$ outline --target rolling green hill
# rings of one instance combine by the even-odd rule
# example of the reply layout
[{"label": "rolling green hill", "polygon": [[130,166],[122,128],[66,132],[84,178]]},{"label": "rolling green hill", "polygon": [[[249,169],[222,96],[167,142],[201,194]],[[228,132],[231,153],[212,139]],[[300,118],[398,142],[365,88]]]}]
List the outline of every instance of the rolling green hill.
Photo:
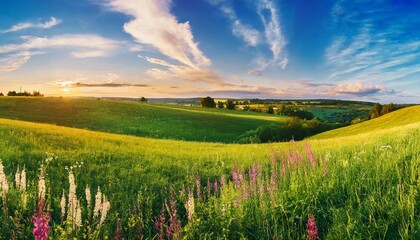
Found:
[{"label": "rolling green hill", "polygon": [[339,137],[352,136],[359,134],[372,132],[376,133],[376,132],[393,128],[403,126],[414,123],[418,123],[420,120],[420,106],[410,107],[401,109],[371,120],[361,123],[337,129],[322,133],[312,137],[314,139],[337,138]]},{"label": "rolling green hill", "polygon": [[0,97],[0,118],[4,118],[52,124],[98,131],[123,134],[156,138],[172,139],[193,141],[222,142],[228,143],[233,142],[242,134],[259,126],[279,121],[282,117],[264,114],[220,109],[208,109],[197,107],[184,107],[171,105],[145,104],[134,102],[88,99],[52,98]]},{"label": "rolling green hill", "polygon": [[[82,161],[84,165],[75,170],[78,194],[83,201],[84,186],[88,185],[95,190],[99,185],[111,203],[111,209],[106,224],[101,227],[101,237],[114,238],[117,218],[121,223],[128,238],[136,236],[137,225],[131,225],[135,216],[145,238],[156,237],[153,217],[158,215],[165,199],[169,199],[169,190],[173,188],[183,229],[182,236],[189,239],[225,237],[229,239],[278,236],[282,239],[305,239],[306,221],[309,214],[315,214],[320,239],[379,239],[417,238],[420,231],[420,202],[418,193],[420,189],[420,107],[416,106],[400,110],[371,121],[352,126],[345,130],[332,130],[304,142],[245,145],[181,141],[145,138],[5,119],[0,119],[0,157],[11,184],[18,166],[26,166],[28,181],[28,207],[20,213],[22,219],[30,219],[36,206],[37,176],[41,164],[48,154],[54,153],[58,158],[48,163],[46,180],[50,190],[52,220],[55,224],[51,231],[54,239],[58,239],[60,222],[60,199],[63,189],[68,189],[68,173],[64,168]],[[265,190],[264,185],[273,181],[273,169],[278,169],[277,190],[267,193],[267,197],[243,197],[244,189],[235,187],[232,170],[243,172],[246,179],[252,165],[260,163],[264,172],[258,181]],[[183,186],[196,195],[197,175],[204,195],[208,178],[212,183],[224,176],[227,182],[222,192],[203,198],[197,197],[194,221],[186,220],[185,197],[179,194]],[[4,224],[10,220],[4,220],[0,230],[0,238],[6,238],[14,228]],[[311,165],[305,152],[305,143],[310,146],[314,154],[315,164]],[[13,201],[9,205],[11,216],[15,216]],[[221,214],[222,206],[230,208],[226,213]],[[31,233],[31,227],[22,230],[26,235]],[[76,232],[65,237],[82,237]],[[294,166],[291,159],[303,159]],[[236,208],[238,197],[242,202]],[[138,210],[142,215],[132,215]],[[82,110],[74,110],[75,115]]]}]

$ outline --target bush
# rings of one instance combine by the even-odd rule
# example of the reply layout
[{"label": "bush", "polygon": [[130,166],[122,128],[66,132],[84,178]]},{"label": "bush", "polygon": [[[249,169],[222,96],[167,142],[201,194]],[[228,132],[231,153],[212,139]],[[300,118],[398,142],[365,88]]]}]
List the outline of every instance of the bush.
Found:
[{"label": "bush", "polygon": [[260,143],[277,142],[281,142],[293,140],[301,140],[307,137],[342,126],[341,124],[337,124],[321,123],[315,119],[309,120],[302,120],[297,117],[292,117],[284,122],[277,124],[273,124],[261,126],[254,130],[248,131],[238,137],[237,143]]}]

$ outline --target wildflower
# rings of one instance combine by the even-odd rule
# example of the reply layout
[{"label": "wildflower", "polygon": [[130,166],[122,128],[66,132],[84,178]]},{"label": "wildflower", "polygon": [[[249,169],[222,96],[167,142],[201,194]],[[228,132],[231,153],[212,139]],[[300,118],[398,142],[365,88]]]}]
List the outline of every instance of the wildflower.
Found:
[{"label": "wildflower", "polygon": [[4,172],[4,167],[0,158],[0,190],[0,195],[4,198],[6,195],[9,189],[9,188],[6,176]]},{"label": "wildflower", "polygon": [[45,184],[44,173],[43,169],[41,167],[40,176],[39,174],[38,191],[38,198],[41,199],[45,199],[46,188]]},{"label": "wildflower", "polygon": [[44,203],[44,199],[40,199],[40,201],[38,205],[38,211],[36,212],[32,218],[32,223],[34,224],[34,228],[32,232],[35,238],[35,240],[46,240],[48,237],[48,232],[50,228],[48,224],[50,217],[48,213],[44,213],[43,211]]},{"label": "wildflower", "polygon": [[167,236],[170,237],[174,237],[174,239],[180,238],[179,237],[179,233],[181,229],[181,224],[177,217],[177,213],[176,206],[173,194],[171,191],[170,206],[170,212],[169,227],[167,231]]},{"label": "wildflower", "polygon": [[307,239],[310,240],[315,240],[319,239],[318,236],[317,228],[315,218],[313,214],[311,214],[308,219],[307,226]]},{"label": "wildflower", "polygon": [[218,192],[219,188],[217,179],[214,183],[214,188],[215,192]]},{"label": "wildflower", "polygon": [[315,157],[308,143],[306,143],[305,146],[308,157],[313,167],[315,167]]},{"label": "wildflower", "polygon": [[324,170],[323,171],[323,176],[325,177],[327,175],[328,171],[328,166],[325,166]]},{"label": "wildflower", "polygon": [[105,201],[103,201],[101,209],[101,213],[100,224],[102,225],[104,222],[106,218],[106,216],[108,212],[110,209],[110,203],[106,198],[106,196],[104,200]]},{"label": "wildflower", "polygon": [[26,192],[26,170],[25,165],[21,172],[20,177],[20,182],[19,186],[21,191]]},{"label": "wildflower", "polygon": [[122,232],[122,228],[121,223],[119,217],[117,220],[116,233],[115,240],[120,240],[121,238]]},{"label": "wildflower", "polygon": [[60,203],[61,213],[61,217],[64,217],[66,212],[66,200],[64,190],[63,191],[63,192]]},{"label": "wildflower", "polygon": [[77,201],[78,203],[76,192],[76,188],[75,179],[74,175],[72,171],[69,171],[69,177],[68,175],[69,183],[69,190],[67,214],[67,220],[73,223],[74,226],[76,218],[77,210]]},{"label": "wildflower", "polygon": [[87,185],[86,184],[85,193],[87,203],[87,207],[89,208],[91,203],[91,194],[90,187]]},{"label": "wildflower", "polygon": [[15,176],[15,183],[16,189],[18,189],[19,191],[20,187],[20,171],[19,166],[18,166]]},{"label": "wildflower", "polygon": [[76,205],[76,210],[74,222],[75,226],[79,227],[79,229],[82,225],[82,218],[81,213],[82,215],[81,211],[82,213],[81,209],[80,202],[78,199]]},{"label": "wildflower", "polygon": [[155,216],[155,229],[157,230],[158,234],[158,240],[163,240],[164,238],[164,227],[166,219],[165,218],[164,209],[164,205],[162,205],[162,209],[160,214],[159,216]]},{"label": "wildflower", "polygon": [[196,175],[196,180],[195,178],[197,190],[197,199],[200,199],[201,191],[201,186],[200,188],[201,184],[199,183],[201,183],[200,179],[198,175]]},{"label": "wildflower", "polygon": [[101,191],[99,186],[98,185],[98,190],[96,195],[95,198],[95,204],[93,214],[94,217],[97,217],[102,206],[102,196]]},{"label": "wildflower", "polygon": [[190,222],[192,219],[192,217],[195,211],[194,197],[192,193],[191,192],[188,194],[188,198],[185,204],[186,211],[187,213],[187,217]]}]

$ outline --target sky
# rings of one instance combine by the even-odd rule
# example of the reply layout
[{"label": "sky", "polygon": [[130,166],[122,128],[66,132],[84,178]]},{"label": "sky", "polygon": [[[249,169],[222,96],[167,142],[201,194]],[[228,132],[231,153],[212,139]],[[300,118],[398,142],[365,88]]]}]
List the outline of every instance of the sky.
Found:
[{"label": "sky", "polygon": [[388,103],[420,103],[420,1],[412,0],[220,0],[1,0],[0,5],[0,92],[6,93],[13,90],[39,91],[48,96],[143,97],[149,98],[166,97],[262,98],[297,99],[313,98],[358,100]]}]

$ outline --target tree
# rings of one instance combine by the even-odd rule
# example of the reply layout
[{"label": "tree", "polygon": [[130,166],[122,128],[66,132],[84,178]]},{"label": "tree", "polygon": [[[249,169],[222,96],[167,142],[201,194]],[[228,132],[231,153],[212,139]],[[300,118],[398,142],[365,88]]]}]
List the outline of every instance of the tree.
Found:
[{"label": "tree", "polygon": [[9,91],[7,95],[8,96],[17,96],[17,95],[16,91]]},{"label": "tree", "polygon": [[370,112],[370,119],[373,119],[378,117],[381,116],[382,107],[381,104],[377,103],[375,103]]},{"label": "tree", "polygon": [[235,108],[235,102],[234,104],[233,100],[228,99],[226,102],[226,108],[230,110],[236,109]]},{"label": "tree", "polygon": [[274,114],[274,110],[273,106],[269,106],[268,109],[267,113],[270,114]]},{"label": "tree", "polygon": [[200,101],[200,105],[203,107],[211,108],[215,108],[216,107],[216,103],[215,103],[214,99],[208,96],[206,98],[202,98]]},{"label": "tree", "polygon": [[224,108],[224,105],[222,101],[218,101],[217,106],[217,108],[222,109]]},{"label": "tree", "polygon": [[394,104],[392,103],[388,104],[383,106],[381,111],[380,114],[383,115],[384,115],[391,112],[396,110],[396,108]]},{"label": "tree", "polygon": [[145,97],[142,96],[140,99],[140,102],[145,103],[149,102],[148,101]]},{"label": "tree", "polygon": [[5,95],[1,92],[0,91],[0,96],[4,96]]}]

